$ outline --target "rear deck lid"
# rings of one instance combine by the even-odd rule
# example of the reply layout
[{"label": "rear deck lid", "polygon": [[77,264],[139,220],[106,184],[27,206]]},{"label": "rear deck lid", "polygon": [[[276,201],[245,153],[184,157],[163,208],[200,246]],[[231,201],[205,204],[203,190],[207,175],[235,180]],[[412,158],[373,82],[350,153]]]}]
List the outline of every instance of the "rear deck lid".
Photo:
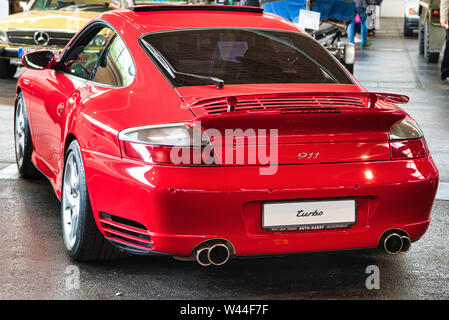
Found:
[{"label": "rear deck lid", "polygon": [[393,125],[404,118],[405,113],[391,106],[391,101],[401,102],[406,100],[401,96],[376,94],[363,92],[285,92],[281,93],[242,95],[201,99],[188,106],[201,123],[201,127],[211,138],[219,164],[264,164],[259,155],[273,156],[272,160],[279,164],[331,163],[342,162],[390,160],[389,131]]}]

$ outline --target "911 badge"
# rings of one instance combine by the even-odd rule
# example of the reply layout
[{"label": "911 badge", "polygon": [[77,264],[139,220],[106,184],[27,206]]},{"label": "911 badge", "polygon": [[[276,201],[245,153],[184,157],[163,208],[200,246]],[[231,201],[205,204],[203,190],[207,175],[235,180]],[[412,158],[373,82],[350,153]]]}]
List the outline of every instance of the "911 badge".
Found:
[{"label": "911 badge", "polygon": [[298,159],[302,160],[303,159],[317,159],[319,155],[319,152],[302,152],[297,155]]}]

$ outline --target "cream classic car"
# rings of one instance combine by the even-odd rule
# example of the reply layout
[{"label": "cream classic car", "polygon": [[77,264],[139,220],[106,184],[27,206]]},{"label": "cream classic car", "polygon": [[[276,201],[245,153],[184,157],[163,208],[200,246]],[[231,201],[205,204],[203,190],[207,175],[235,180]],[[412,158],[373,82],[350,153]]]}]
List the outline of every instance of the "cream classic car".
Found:
[{"label": "cream classic car", "polygon": [[[88,22],[103,11],[135,5],[133,0],[31,0],[25,8],[23,12],[11,15],[0,20],[0,78],[9,78],[13,77],[18,66],[21,65],[21,59],[24,54],[34,51],[43,49],[53,51],[57,57],[61,51],[75,34]],[[95,41],[98,41],[99,46],[105,40],[100,38]]]}]

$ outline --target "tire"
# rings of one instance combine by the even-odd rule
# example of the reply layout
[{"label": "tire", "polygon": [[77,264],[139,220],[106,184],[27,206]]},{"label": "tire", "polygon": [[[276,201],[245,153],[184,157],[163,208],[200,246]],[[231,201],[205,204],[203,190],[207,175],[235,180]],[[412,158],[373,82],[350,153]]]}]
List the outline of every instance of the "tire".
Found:
[{"label": "tire", "polygon": [[438,52],[429,52],[430,33],[429,28],[430,28],[429,21],[430,20],[427,20],[424,26],[424,57],[426,62],[431,63],[438,63],[440,53]]},{"label": "tire", "polygon": [[39,178],[41,175],[32,162],[31,158],[33,150],[32,140],[30,130],[25,101],[22,93],[19,93],[16,99],[14,114],[14,136],[16,160],[18,170],[22,178],[29,179]]},{"label": "tire", "polygon": [[75,260],[84,262],[112,260],[121,256],[121,251],[106,240],[97,227],[93,214],[87,188],[84,168],[81,155],[80,148],[75,139],[70,145],[66,154],[65,161],[61,197],[61,215],[63,240],[69,256]]},{"label": "tire", "polygon": [[412,29],[408,28],[407,23],[407,21],[405,17],[404,19],[404,23],[403,32],[405,37],[409,37],[413,36],[413,31]]},{"label": "tire", "polygon": [[418,46],[419,54],[423,55],[424,53],[424,28],[422,23],[420,21],[419,23],[418,40]]},{"label": "tire", "polygon": [[5,59],[0,59],[0,78],[8,79],[13,78],[17,70],[17,66],[9,64],[9,60]]}]

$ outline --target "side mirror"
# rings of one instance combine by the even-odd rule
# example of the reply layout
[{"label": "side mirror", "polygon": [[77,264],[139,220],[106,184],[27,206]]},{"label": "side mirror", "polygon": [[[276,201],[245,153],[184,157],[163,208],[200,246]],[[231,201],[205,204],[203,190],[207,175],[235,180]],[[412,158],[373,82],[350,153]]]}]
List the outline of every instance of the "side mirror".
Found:
[{"label": "side mirror", "polygon": [[49,51],[35,51],[37,52],[32,52],[25,55],[22,59],[22,64],[26,67],[32,69],[42,70],[43,69],[48,69],[56,65],[56,61],[53,52]]}]

